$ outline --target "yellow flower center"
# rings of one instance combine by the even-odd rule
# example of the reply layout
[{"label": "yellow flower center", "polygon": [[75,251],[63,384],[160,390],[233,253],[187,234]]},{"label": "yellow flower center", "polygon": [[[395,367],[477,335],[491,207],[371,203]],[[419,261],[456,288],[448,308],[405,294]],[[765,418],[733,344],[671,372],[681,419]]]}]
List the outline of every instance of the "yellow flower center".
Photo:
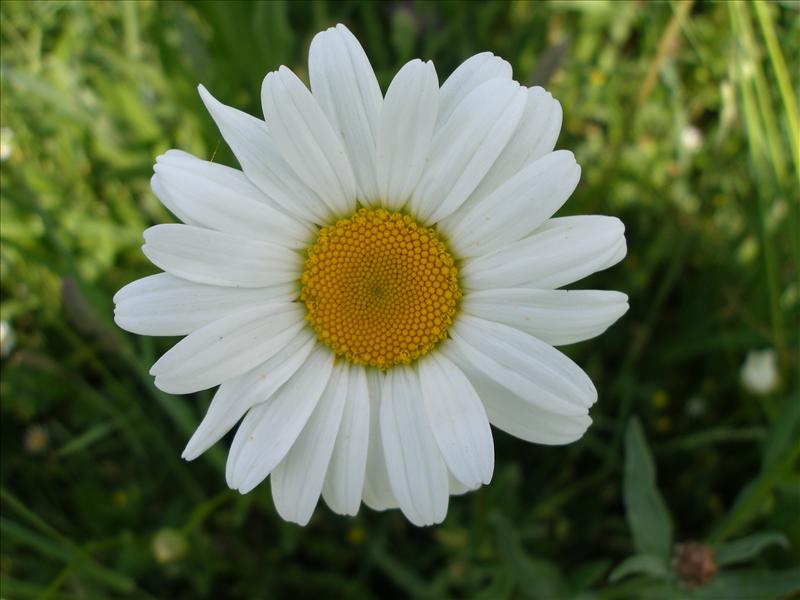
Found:
[{"label": "yellow flower center", "polygon": [[352,362],[384,369],[395,364],[406,364],[424,355],[445,337],[455,314],[460,296],[457,271],[452,258],[434,230],[420,226],[409,216],[380,209],[360,209],[351,217],[321,229],[314,245],[310,247],[302,276],[301,298],[307,308],[306,318],[320,339],[338,355]]}]

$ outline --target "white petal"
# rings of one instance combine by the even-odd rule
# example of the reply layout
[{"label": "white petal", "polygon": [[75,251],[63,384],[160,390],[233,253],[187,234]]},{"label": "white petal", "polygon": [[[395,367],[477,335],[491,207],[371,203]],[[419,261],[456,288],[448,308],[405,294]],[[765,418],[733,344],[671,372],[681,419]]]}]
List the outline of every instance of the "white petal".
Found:
[{"label": "white petal", "polygon": [[189,282],[166,273],[161,273],[134,281],[123,288],[115,295],[114,321],[124,330],[143,335],[164,336],[185,335],[216,320],[245,308],[277,301],[290,301],[296,294],[296,284],[284,284],[267,288],[236,288],[211,286]]},{"label": "white petal", "polygon": [[365,504],[374,510],[384,510],[398,506],[389,482],[380,426],[380,413],[382,401],[385,373],[370,368],[367,372],[368,391],[370,407],[369,442],[363,494],[363,500]]},{"label": "white petal", "polygon": [[213,285],[239,287],[268,287],[298,280],[302,269],[303,260],[300,254],[282,246],[191,226],[178,224],[164,224],[151,227],[144,232],[145,243],[142,250],[151,262],[160,268],[176,276],[193,282]]},{"label": "white petal", "polygon": [[333,450],[348,395],[349,370],[346,365],[334,368],[327,386],[304,428],[284,459],[275,468],[271,475],[271,486],[273,499],[278,513],[284,520],[297,523],[303,526],[307,524],[317,504],[323,485]]},{"label": "white petal", "polygon": [[149,372],[156,377],[155,385],[165,392],[179,394],[190,393],[209,388],[249,371],[283,349],[290,340],[305,326],[303,312],[297,303],[277,303],[258,306],[238,312],[204,326],[183,339],[157,361]]},{"label": "white petal", "polygon": [[551,345],[563,345],[585,340],[601,334],[628,310],[627,296],[621,292],[594,290],[547,290],[514,288],[485,290],[467,293],[462,300],[462,308],[465,312],[487,320],[500,322],[530,334]]},{"label": "white petal", "polygon": [[325,347],[318,343],[305,362],[290,380],[267,401],[251,409],[246,415],[237,431],[230,449],[226,469],[226,477],[229,487],[237,489],[243,494],[249,492],[269,475],[285,456],[306,424],[320,397],[328,384],[334,363],[334,355]]},{"label": "white petal", "polygon": [[478,87],[461,102],[446,123],[437,131],[433,140],[429,159],[424,172],[410,199],[409,208],[416,218],[426,224],[433,224],[455,211],[474,190],[496,159],[512,135],[525,107],[526,92],[515,82],[504,79],[492,79]]},{"label": "white petal", "polygon": [[528,235],[554,214],[567,200],[577,185],[580,175],[580,169],[571,152],[562,150],[546,155],[517,173],[491,193],[461,210],[445,223],[440,224],[440,229],[446,232],[454,251],[462,257],[483,255],[521,239]]},{"label": "white petal", "polygon": [[448,342],[442,345],[442,349],[464,372],[484,403],[490,422],[495,426],[509,434],[529,442],[550,445],[568,444],[578,439],[585,433],[592,421],[588,414],[567,416],[558,414],[539,408],[512,392],[500,382],[486,376],[458,351],[455,345]]},{"label": "white petal", "polygon": [[529,237],[509,245],[490,254],[466,261],[461,271],[463,286],[468,289],[485,289],[524,286],[545,289],[557,288],[579,280],[597,271],[610,267],[625,256],[624,226],[618,218],[594,215],[556,218],[548,221]]},{"label": "white petal", "polygon": [[217,101],[201,84],[198,89],[205,105],[240,164],[246,176],[267,195],[270,200],[293,215],[304,220],[323,224],[331,219],[332,213],[313,191],[299,178],[280,153],[264,121]]},{"label": "white petal", "polygon": [[376,144],[379,116],[382,100],[381,90],[368,58],[358,41],[344,25],[339,24],[334,28],[318,33],[312,41],[309,52],[309,74],[311,89],[314,96],[333,127],[341,135],[361,192],[359,196],[362,201],[377,198],[376,167]]},{"label": "white petal", "polygon": [[298,176],[311,187],[336,216],[347,216],[355,210],[357,191],[355,178],[341,138],[333,128],[317,102],[302,82],[287,67],[282,67],[276,72],[271,72],[265,77],[262,87],[262,106],[274,141],[283,156]]},{"label": "white petal", "polygon": [[176,202],[172,198],[155,174],[151,178],[150,183],[152,191],[163,205],[182,222],[189,225],[200,225],[181,210]]},{"label": "white petal", "polygon": [[377,143],[377,177],[379,194],[374,200],[380,200],[380,204],[389,210],[400,210],[409,198],[417,183],[426,164],[432,141],[437,112],[439,88],[435,68],[431,62],[424,63],[416,58],[403,66],[391,82],[382,108]]},{"label": "white petal", "polygon": [[494,469],[494,452],[492,436],[485,410],[476,392],[460,369],[440,353],[434,352],[420,361],[418,367],[423,399],[432,432],[449,470],[457,479],[470,488],[489,483]]},{"label": "white petal", "polygon": [[314,336],[310,329],[304,328],[277,354],[251,371],[223,383],[218,389],[211,402],[204,418],[184,449],[182,457],[187,460],[194,460],[214,444],[234,426],[252,407],[268,400],[299,368],[305,361],[316,343]]},{"label": "white petal", "polygon": [[458,104],[472,91],[484,82],[494,78],[511,79],[512,73],[512,67],[508,62],[487,51],[473,56],[462,63],[448,78],[441,87],[440,100],[440,107],[438,117],[438,127],[442,126],[452,114]]},{"label": "white petal", "polygon": [[422,400],[418,375],[409,367],[394,367],[386,373],[380,411],[380,424],[389,479],[395,496],[404,515],[414,524],[420,526],[440,523],[446,516],[449,494],[449,485],[447,468],[432,433]]},{"label": "white petal", "polygon": [[331,509],[339,514],[354,515],[358,512],[363,492],[369,442],[370,408],[366,370],[361,366],[353,366],[350,370],[350,378],[346,403],[322,492],[323,498]]},{"label": "white petal", "polygon": [[507,180],[526,167],[552,151],[561,127],[563,114],[560,103],[541,87],[528,88],[526,107],[515,132],[492,167],[459,212],[468,210],[472,203],[481,199],[492,193]]},{"label": "white petal", "polygon": [[461,314],[449,332],[458,351],[474,364],[475,368],[532,404],[548,411],[566,415],[586,414],[589,406],[597,400],[597,392],[590,379],[573,361],[551,346],[527,334],[502,324],[488,321],[466,314]]},{"label": "white petal", "polygon": [[472,487],[468,487],[455,478],[450,471],[448,474],[449,487],[449,491],[450,495],[461,495],[473,490],[480,486],[480,485]]},{"label": "white petal", "polygon": [[311,227],[284,213],[266,201],[266,196],[240,171],[218,164],[201,160],[185,152],[172,150],[158,157],[154,168],[158,181],[179,210],[190,217],[193,222],[209,229],[271,242],[297,249],[305,248],[313,238],[315,232]]}]

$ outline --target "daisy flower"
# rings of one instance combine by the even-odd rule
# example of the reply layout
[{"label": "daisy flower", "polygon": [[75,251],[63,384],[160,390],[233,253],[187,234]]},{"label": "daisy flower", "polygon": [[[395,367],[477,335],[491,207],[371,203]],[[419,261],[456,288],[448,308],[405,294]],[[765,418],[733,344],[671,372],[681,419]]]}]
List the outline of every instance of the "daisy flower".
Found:
[{"label": "daisy flower", "polygon": [[627,297],[620,292],[558,289],[622,260],[627,250],[621,221],[607,216],[552,217],[575,189],[581,171],[570,151],[553,151],[563,115],[559,103],[541,87],[527,88],[513,80],[510,64],[488,52],[472,56],[440,85],[433,63],[413,60],[400,69],[383,95],[363,48],[347,28],[340,24],[316,35],[309,50],[310,91],[286,66],[267,75],[262,86],[264,121],[221,103],[200,85],[200,96],[241,166],[241,172],[173,149],[156,159],[151,189],[182,224],[161,224],[145,230],[143,252],[163,272],[134,282],[117,292],[115,318],[121,328],[143,335],[186,336],[152,366],[156,386],[167,393],[185,394],[219,386],[205,416],[183,453],[187,461],[196,458],[239,423],[227,459],[227,484],[245,494],[269,477],[276,510],[286,520],[307,524],[321,495],[333,512],[354,515],[362,502],[376,510],[398,507],[416,526],[442,522],[451,496],[490,482],[495,458],[491,426],[524,440],[541,444],[566,444],[581,437],[591,422],[588,411],[598,395],[586,373],[554,347],[596,337],[627,310]]}]

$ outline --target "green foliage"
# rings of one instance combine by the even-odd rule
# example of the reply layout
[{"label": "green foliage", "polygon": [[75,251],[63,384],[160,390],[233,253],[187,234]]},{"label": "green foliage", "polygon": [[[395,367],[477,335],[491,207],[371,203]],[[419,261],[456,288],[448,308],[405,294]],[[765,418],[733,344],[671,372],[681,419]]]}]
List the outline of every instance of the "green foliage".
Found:
[{"label": "green foliage", "polygon": [[[625,444],[625,456],[623,480],[623,495],[628,523],[633,539],[635,549],[642,555],[659,559],[664,566],[669,558],[672,545],[672,526],[670,514],[657,488],[655,467],[640,424],[638,420],[632,419],[626,431]],[[639,564],[644,565],[647,561],[640,559]]]},{"label": "green foliage", "polygon": [[[4,599],[374,597],[598,599],[665,598],[783,598],[800,590],[800,466],[800,278],[800,162],[797,87],[800,70],[800,13],[793,2],[714,3],[556,0],[544,2],[4,2],[0,3],[0,143],[0,311],[17,339],[3,338],[1,371],[0,594]],[[210,393],[173,397],[154,389],[148,368],[175,340],[128,336],[113,325],[111,295],[125,283],[156,271],[139,252],[145,227],[172,219],[148,189],[154,157],[173,146],[231,166],[236,164],[195,93],[201,82],[223,101],[258,115],[263,74],[285,63],[305,79],[307,47],[314,33],[341,20],[362,40],[384,90],[399,67],[414,56],[434,60],[441,82],[465,58],[484,49],[509,59],[520,83],[545,85],[564,107],[564,123],[557,147],[571,149],[582,167],[582,181],[561,214],[614,213],[626,223],[629,255],[622,264],[576,287],[619,289],[630,295],[631,312],[601,337],[564,350],[589,372],[599,391],[593,425],[582,440],[565,448],[533,446],[495,432],[497,464],[492,484],[452,501],[447,521],[439,527],[415,530],[395,511],[338,518],[321,505],[305,530],[279,521],[266,484],[244,497],[225,488],[225,440],[190,465],[180,460],[180,451],[204,412]],[[715,550],[719,572],[702,587],[682,584],[672,564],[674,542],[703,541]],[[766,395],[753,394],[740,383],[739,370],[748,351],[769,347],[776,351],[780,382]]]}]

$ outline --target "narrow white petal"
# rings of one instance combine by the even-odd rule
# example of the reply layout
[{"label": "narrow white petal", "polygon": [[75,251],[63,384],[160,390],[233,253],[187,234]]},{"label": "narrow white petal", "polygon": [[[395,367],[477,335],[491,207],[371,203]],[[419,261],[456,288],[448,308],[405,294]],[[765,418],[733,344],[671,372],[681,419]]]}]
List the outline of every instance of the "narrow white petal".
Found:
[{"label": "narrow white petal", "polygon": [[237,287],[269,287],[297,280],[302,269],[303,260],[300,254],[283,246],[192,226],[177,224],[162,224],[151,227],[144,232],[145,243],[142,250],[151,262],[168,273],[193,282],[213,285]]},{"label": "narrow white petal", "polygon": [[466,260],[461,272],[463,284],[467,289],[507,288],[521,286],[549,289],[557,288],[579,280],[597,271],[610,267],[625,256],[624,226],[618,218],[594,215],[556,218],[548,221],[530,236],[484,256]]},{"label": "narrow white petal", "polygon": [[601,334],[628,310],[627,295],[614,291],[590,290],[544,290],[520,288],[483,290],[466,294],[462,301],[463,312],[492,321],[500,322],[530,334],[551,345],[563,345],[586,340]]},{"label": "narrow white petal", "polygon": [[376,144],[379,116],[382,100],[381,90],[368,58],[358,41],[344,25],[339,24],[334,28],[318,33],[312,41],[309,52],[309,76],[312,93],[333,127],[341,136],[355,174],[360,191],[359,198],[363,201],[377,198],[376,167]]},{"label": "narrow white petal", "polygon": [[462,369],[477,392],[485,406],[490,422],[496,427],[514,436],[529,442],[550,445],[557,445],[570,443],[580,438],[591,424],[591,418],[586,414],[568,416],[554,413],[538,407],[511,391],[499,381],[485,375],[475,364],[460,353],[454,344],[447,342],[442,345],[442,351]]},{"label": "narrow white petal", "polygon": [[123,329],[141,335],[164,336],[186,335],[216,320],[243,309],[267,303],[290,301],[296,294],[296,284],[283,284],[266,288],[238,288],[211,286],[189,282],[166,273],[161,273],[134,281],[123,288],[115,295],[114,321]]},{"label": "narrow white petal", "polygon": [[399,507],[392,491],[388,476],[380,425],[380,413],[382,402],[385,373],[370,368],[367,372],[367,379],[370,408],[369,441],[363,495],[363,500],[365,504],[374,510],[383,510]]},{"label": "narrow white petal", "polygon": [[270,200],[296,217],[312,222],[321,223],[327,222],[331,217],[332,213],[313,191],[303,182],[291,168],[279,151],[264,121],[219,102],[201,84],[198,89],[203,102],[241,166],[246,176],[265,193]]},{"label": "narrow white petal", "polygon": [[440,523],[446,516],[449,494],[449,485],[447,468],[434,438],[423,403],[418,375],[411,367],[395,367],[386,373],[380,411],[380,424],[389,479],[395,496],[404,515],[414,524],[420,526]]},{"label": "narrow white petal", "polygon": [[339,514],[354,515],[358,512],[363,492],[369,442],[370,408],[366,370],[361,366],[353,366],[350,370],[350,378],[346,403],[322,492],[323,498],[331,509]]},{"label": "narrow white petal", "polygon": [[448,472],[449,490],[449,495],[461,495],[473,490],[480,486],[480,484],[473,487],[469,487],[465,485],[453,476],[452,472]]},{"label": "narrow white petal", "polygon": [[437,112],[439,88],[434,64],[414,59],[402,67],[389,86],[380,116],[377,144],[377,182],[379,193],[370,204],[375,204],[378,199],[381,205],[391,210],[400,210],[408,200],[422,173],[429,155]]},{"label": "narrow white petal", "polygon": [[526,167],[552,151],[554,147],[561,127],[563,115],[561,105],[550,94],[540,87],[534,87],[527,90],[527,98],[525,110],[513,135],[492,167],[472,194],[459,211],[468,210],[471,204],[491,194],[506,181]]},{"label": "narrow white petal", "polygon": [[484,82],[494,78],[511,79],[512,73],[511,65],[507,61],[488,52],[484,52],[473,56],[462,63],[448,78],[441,87],[440,106],[438,117],[438,127],[442,126],[450,117],[459,103],[472,91]]},{"label": "narrow white petal", "polygon": [[265,77],[262,87],[262,106],[274,141],[283,156],[298,176],[311,187],[336,216],[347,216],[355,209],[357,194],[356,181],[341,138],[333,128],[317,102],[305,85],[287,67],[282,67],[276,72],[271,72]]},{"label": "narrow white petal", "polygon": [[419,362],[418,368],[423,400],[432,432],[449,470],[457,479],[470,488],[489,483],[494,469],[494,450],[491,432],[485,410],[478,395],[461,370],[442,354],[434,352]]},{"label": "narrow white petal", "polygon": [[172,150],[158,157],[154,168],[157,179],[180,211],[190,217],[193,222],[209,229],[271,242],[297,249],[305,248],[316,233],[311,227],[286,214],[267,202],[265,194],[258,188],[240,171],[218,164],[199,159],[185,152]]},{"label": "narrow white petal", "polygon": [[326,347],[317,344],[299,370],[267,401],[251,409],[244,418],[235,436],[229,453],[226,474],[228,485],[244,494],[250,491],[268,476],[286,455],[307,423],[329,381],[335,357]]},{"label": "narrow white petal", "polygon": [[524,238],[546,221],[565,203],[576,187],[580,176],[580,169],[571,152],[562,150],[546,155],[517,173],[491,193],[461,210],[439,226],[446,232],[454,251],[460,256],[480,256]]},{"label": "narrow white petal", "polygon": [[278,513],[285,520],[297,523],[303,526],[307,524],[317,504],[327,472],[348,395],[349,370],[346,365],[334,368],[327,386],[306,424],[284,459],[275,468],[271,475],[271,486],[273,499]]},{"label": "narrow white petal", "polygon": [[182,453],[182,457],[187,460],[194,460],[226,434],[252,407],[268,400],[298,369],[305,361],[316,343],[312,332],[308,329],[302,329],[279,353],[249,372],[222,383],[213,398],[205,416]]},{"label": "narrow white petal", "polygon": [[176,203],[158,179],[155,173],[151,178],[150,183],[152,191],[163,205],[182,222],[189,225],[200,225],[179,208],[178,204]]},{"label": "narrow white petal", "polygon": [[286,345],[305,326],[302,309],[295,303],[276,303],[258,306],[240,311],[204,326],[186,337],[160,358],[151,368],[150,373],[155,376],[155,385],[165,392],[179,394],[190,393],[209,388],[249,371],[283,349]]},{"label": "narrow white petal", "polygon": [[428,225],[435,223],[455,211],[475,189],[507,143],[514,131],[525,107],[526,92],[515,82],[505,79],[492,79],[482,84],[472,92],[458,105],[450,118],[436,133],[432,142],[430,156],[424,172],[409,201],[409,209],[417,219]]},{"label": "narrow white petal", "polygon": [[586,414],[589,406],[597,400],[597,392],[589,377],[573,361],[551,346],[527,334],[503,324],[488,321],[463,313],[450,330],[453,342],[458,351],[474,364],[475,368],[490,378],[541,409],[565,415],[575,415]]}]

